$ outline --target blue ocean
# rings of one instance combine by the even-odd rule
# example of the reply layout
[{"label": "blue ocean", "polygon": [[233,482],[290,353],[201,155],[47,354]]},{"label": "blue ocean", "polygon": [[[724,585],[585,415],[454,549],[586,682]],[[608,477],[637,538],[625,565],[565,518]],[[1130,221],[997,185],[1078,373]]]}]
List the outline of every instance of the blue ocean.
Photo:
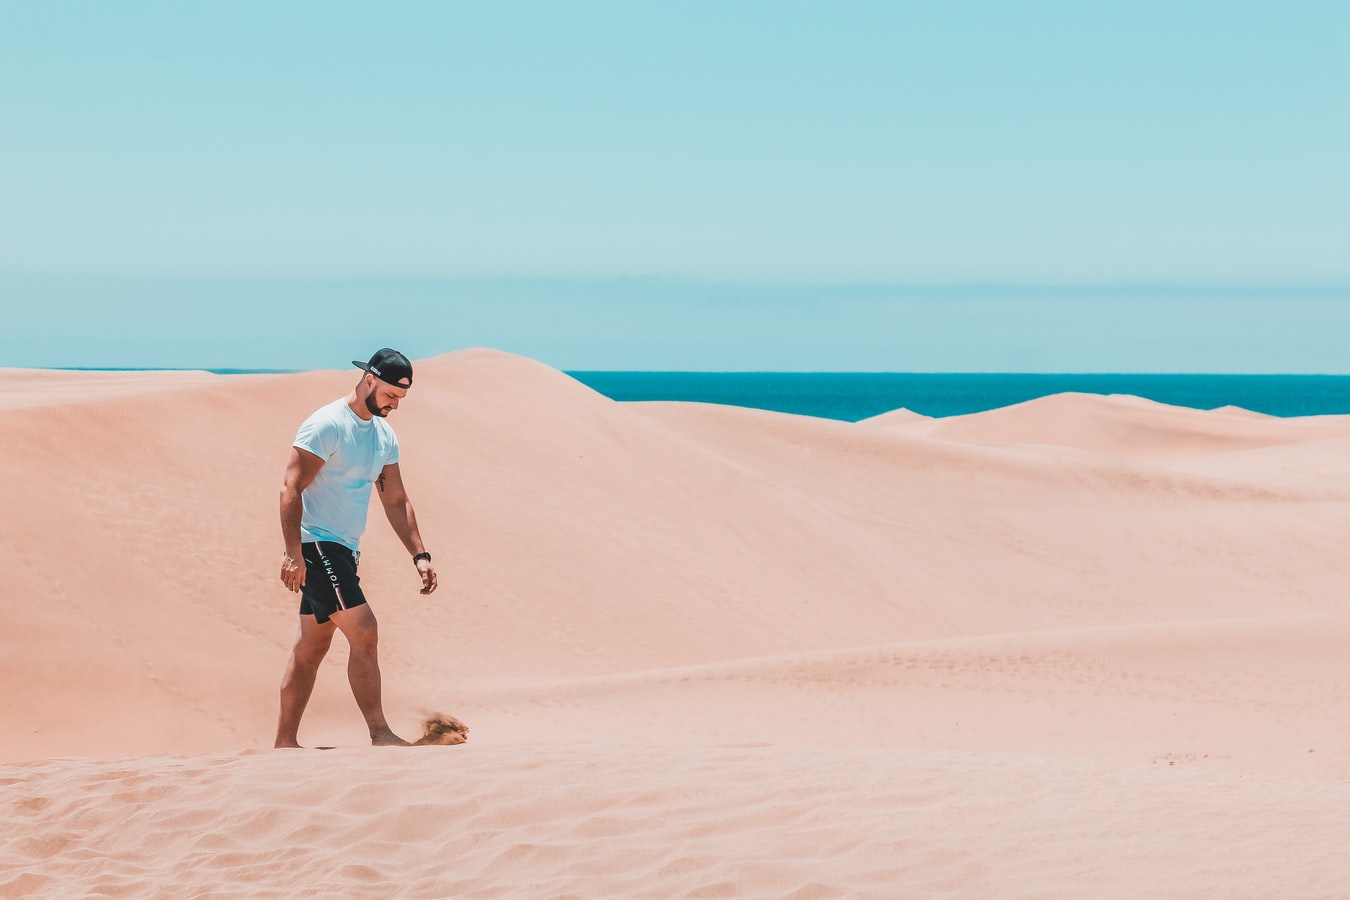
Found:
[{"label": "blue ocean", "polygon": [[1163,403],[1203,410],[1230,405],[1281,417],[1350,413],[1350,376],[1333,375],[1024,374],[838,373],[747,373],[575,371],[568,374],[601,393],[619,401],[674,400],[727,404],[849,421],[855,421],[903,407],[928,416],[942,417],[979,412],[1063,392],[1135,395]]}]

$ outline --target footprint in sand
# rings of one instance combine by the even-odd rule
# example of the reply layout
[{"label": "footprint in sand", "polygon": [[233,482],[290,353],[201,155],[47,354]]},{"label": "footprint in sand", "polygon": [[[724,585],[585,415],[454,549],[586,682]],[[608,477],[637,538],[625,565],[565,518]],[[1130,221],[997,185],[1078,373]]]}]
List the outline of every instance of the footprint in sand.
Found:
[{"label": "footprint in sand", "polygon": [[466,742],[469,729],[465,724],[452,716],[439,713],[429,713],[423,724],[424,735],[412,743],[414,746],[433,745],[456,745]]}]

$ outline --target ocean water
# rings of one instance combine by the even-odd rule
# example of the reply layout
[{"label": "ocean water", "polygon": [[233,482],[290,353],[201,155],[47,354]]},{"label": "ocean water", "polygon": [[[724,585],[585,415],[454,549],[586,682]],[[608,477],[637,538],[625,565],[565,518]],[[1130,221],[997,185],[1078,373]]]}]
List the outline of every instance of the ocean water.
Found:
[{"label": "ocean water", "polygon": [[1016,374],[846,373],[750,373],[573,371],[568,374],[601,393],[619,401],[662,400],[698,401],[764,409],[849,421],[855,421],[902,407],[928,416],[943,417],[983,411],[1063,392],[1134,395],[1168,404],[1206,410],[1230,405],[1282,417],[1350,413],[1350,376],[1325,375]]}]

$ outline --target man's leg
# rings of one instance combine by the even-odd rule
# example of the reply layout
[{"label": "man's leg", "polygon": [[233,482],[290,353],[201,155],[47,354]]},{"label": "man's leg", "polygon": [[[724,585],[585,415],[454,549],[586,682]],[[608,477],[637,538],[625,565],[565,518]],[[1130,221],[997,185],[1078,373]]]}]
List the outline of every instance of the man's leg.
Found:
[{"label": "man's leg", "polygon": [[332,620],[343,633],[350,645],[348,676],[354,697],[367,723],[373,745],[409,745],[406,741],[391,732],[382,709],[381,682],[377,651],[377,622],[369,605],[363,604],[333,613]]},{"label": "man's leg", "polygon": [[335,630],[334,622],[318,624],[315,616],[301,614],[296,639],[284,673],[280,691],[280,706],[275,747],[298,747],[298,728],[315,683],[318,668],[330,646]]}]

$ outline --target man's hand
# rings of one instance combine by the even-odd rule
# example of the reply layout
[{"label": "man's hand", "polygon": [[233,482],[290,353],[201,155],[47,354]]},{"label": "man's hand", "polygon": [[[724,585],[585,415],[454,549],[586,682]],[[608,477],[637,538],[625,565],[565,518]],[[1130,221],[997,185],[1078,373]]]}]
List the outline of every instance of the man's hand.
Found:
[{"label": "man's hand", "polygon": [[416,561],[416,566],[423,583],[420,593],[426,595],[433,593],[436,589],[438,585],[437,575],[431,561],[424,559],[420,559]]},{"label": "man's hand", "polygon": [[306,575],[306,568],[302,557],[299,551],[292,555],[290,551],[283,551],[281,571],[281,581],[291,592],[299,592],[305,583]]}]

